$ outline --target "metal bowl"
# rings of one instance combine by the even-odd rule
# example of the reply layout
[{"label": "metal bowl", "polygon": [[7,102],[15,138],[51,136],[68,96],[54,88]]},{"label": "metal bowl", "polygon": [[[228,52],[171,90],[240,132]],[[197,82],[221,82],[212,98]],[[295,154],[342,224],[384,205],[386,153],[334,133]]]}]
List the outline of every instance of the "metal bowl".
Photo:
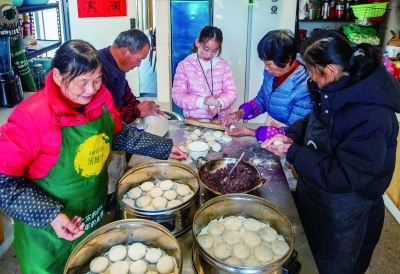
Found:
[{"label": "metal bowl", "polygon": [[[221,195],[221,192],[214,190],[210,188],[203,182],[201,180],[200,174],[206,172],[210,172],[212,173],[219,169],[225,168],[229,164],[233,163],[234,164],[239,160],[235,158],[218,158],[210,160],[206,160],[206,159],[201,157],[196,160],[195,164],[198,170],[197,175],[198,173],[198,178],[203,187],[207,189],[211,192],[216,195]],[[255,166],[248,162],[241,160],[241,164],[242,163],[251,169],[255,175],[259,178],[257,184],[252,188],[241,193],[245,194],[253,191],[263,185],[266,181],[266,179],[262,177],[260,172]]]},{"label": "metal bowl", "polygon": [[183,259],[178,241],[169,231],[162,226],[152,221],[139,219],[130,219],[128,220],[121,220],[110,223],[96,230],[90,234],[78,244],[69,257],[64,269],[64,274],[81,274],[90,272],[90,262],[95,258],[99,256],[103,256],[111,247],[119,244],[126,245],[132,244],[139,241],[149,247],[160,248],[170,256],[175,257],[176,267],[172,273],[176,274],[181,273]]}]

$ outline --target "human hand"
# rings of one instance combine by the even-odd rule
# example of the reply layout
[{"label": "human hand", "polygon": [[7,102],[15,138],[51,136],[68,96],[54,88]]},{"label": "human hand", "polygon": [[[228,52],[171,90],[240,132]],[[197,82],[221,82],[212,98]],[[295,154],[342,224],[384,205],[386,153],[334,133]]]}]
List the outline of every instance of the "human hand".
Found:
[{"label": "human hand", "polygon": [[204,100],[203,104],[210,106],[220,107],[221,103],[217,98],[212,95],[208,96],[206,96]]},{"label": "human hand", "polygon": [[160,106],[158,105],[153,101],[147,100],[145,100],[140,103],[137,106],[140,111],[140,117],[144,118],[145,117],[152,116],[156,116],[160,115],[168,119],[170,118],[168,115],[163,112],[162,111]]},{"label": "human hand", "polygon": [[75,216],[70,220],[67,215],[63,214],[65,213],[60,212],[57,216],[50,224],[53,228],[55,232],[58,237],[69,241],[72,241],[78,238],[84,234],[84,233],[83,229],[85,225],[84,223],[78,224],[81,222],[82,218],[77,216]]},{"label": "human hand", "polygon": [[[285,135],[278,134],[273,137],[272,138],[265,141],[261,144],[261,147],[264,148],[278,156],[284,156],[286,155],[289,148],[293,143],[293,141]],[[282,142],[282,144],[278,144],[274,142]]]},{"label": "human hand", "polygon": [[214,116],[219,115],[220,111],[220,107],[218,106],[209,106],[208,111],[208,112],[211,116],[212,117],[216,117]]},{"label": "human hand", "polygon": [[177,147],[178,146],[173,145],[172,148],[171,152],[169,156],[169,158],[179,160],[186,160],[188,156],[187,154]]},{"label": "human hand", "polygon": [[230,131],[227,131],[227,134],[230,136],[237,137],[250,136],[254,137],[255,135],[255,131],[256,130],[245,127],[238,127],[230,129]]},{"label": "human hand", "polygon": [[231,113],[222,120],[222,124],[228,133],[231,131],[229,127],[233,124],[236,123],[243,118],[244,112],[243,110],[239,109],[238,111],[234,112]]}]

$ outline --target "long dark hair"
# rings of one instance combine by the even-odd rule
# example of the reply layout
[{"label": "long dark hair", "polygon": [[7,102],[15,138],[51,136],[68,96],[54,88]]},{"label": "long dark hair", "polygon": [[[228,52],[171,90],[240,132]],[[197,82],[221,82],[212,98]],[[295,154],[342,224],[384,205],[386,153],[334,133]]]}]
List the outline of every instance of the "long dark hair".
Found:
[{"label": "long dark hair", "polygon": [[257,48],[258,54],[260,59],[264,61],[269,60],[273,61],[276,66],[283,68],[290,62],[291,66],[295,60],[297,51],[294,36],[292,32],[284,29],[269,31],[259,42]]},{"label": "long dark hair", "polygon": [[[199,43],[205,43],[211,39],[213,39],[219,43],[220,45],[218,53],[218,57],[221,54],[222,50],[223,35],[221,29],[218,28],[213,26],[206,26],[201,30],[197,39]],[[196,45],[196,43],[195,42],[192,46],[192,53],[197,53],[198,49]]]},{"label": "long dark hair", "polygon": [[323,75],[324,68],[329,64],[333,64],[339,66],[343,72],[349,74],[351,83],[356,83],[362,80],[372,73],[378,66],[382,58],[382,53],[372,45],[364,43],[353,46],[350,43],[341,33],[331,30],[324,31],[320,31],[310,37],[303,42],[300,51],[303,61],[307,67],[313,67]]},{"label": "long dark hair", "polygon": [[93,72],[100,67],[102,71],[103,65],[100,56],[97,50],[90,44],[82,40],[69,40],[62,44],[57,51],[52,61],[52,68],[57,68],[63,77],[64,80],[67,85],[75,78],[81,75],[89,72]]}]

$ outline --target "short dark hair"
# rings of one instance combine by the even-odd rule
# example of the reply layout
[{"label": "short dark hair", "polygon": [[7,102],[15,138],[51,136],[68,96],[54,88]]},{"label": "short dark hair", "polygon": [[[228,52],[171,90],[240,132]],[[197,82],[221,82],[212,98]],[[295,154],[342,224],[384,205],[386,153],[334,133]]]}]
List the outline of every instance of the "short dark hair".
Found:
[{"label": "short dark hair", "polygon": [[[213,26],[205,26],[200,32],[198,37],[197,39],[199,43],[205,43],[212,39],[220,43],[219,51],[218,52],[218,56],[221,54],[222,50],[223,35],[221,29],[218,28]],[[192,46],[192,53],[197,53],[198,49],[195,42]]]},{"label": "short dark hair", "polygon": [[131,53],[134,53],[142,50],[146,45],[150,45],[149,39],[146,35],[145,33],[140,30],[136,29],[130,29],[128,30],[120,33],[117,37],[114,42],[114,45],[120,48],[124,47],[128,47]]},{"label": "short dark hair", "polygon": [[260,59],[264,61],[268,60],[272,61],[277,66],[281,68],[285,67],[288,63],[292,64],[295,60],[297,52],[296,44],[293,33],[291,31],[283,29],[268,32],[259,42],[257,48],[258,54]]},{"label": "short dark hair", "polygon": [[301,52],[303,62],[308,67],[314,67],[322,74],[325,67],[329,64],[333,64],[339,66],[343,72],[349,73],[351,83],[359,82],[360,81],[372,73],[378,66],[382,58],[382,53],[372,45],[364,43],[353,46],[350,43],[342,34],[337,31],[331,30],[323,30],[325,31],[320,31],[303,41],[300,52]]},{"label": "short dark hair", "polygon": [[69,40],[62,44],[56,52],[54,57],[52,61],[52,68],[58,69],[64,79],[66,84],[68,84],[75,78],[83,74],[96,71],[97,68],[103,69],[102,61],[98,52],[91,44],[85,41],[81,40]]}]

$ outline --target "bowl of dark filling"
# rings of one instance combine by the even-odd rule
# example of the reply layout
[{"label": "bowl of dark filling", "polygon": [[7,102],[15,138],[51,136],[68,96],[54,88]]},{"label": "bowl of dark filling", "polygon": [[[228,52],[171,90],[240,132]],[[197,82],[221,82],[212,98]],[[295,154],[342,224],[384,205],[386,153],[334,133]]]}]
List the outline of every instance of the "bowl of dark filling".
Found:
[{"label": "bowl of dark filling", "polygon": [[218,158],[208,161],[204,158],[199,158],[196,162],[198,170],[198,176],[202,185],[211,192],[217,195],[222,195],[217,184],[217,180],[222,184],[227,194],[228,193],[247,193],[252,191],[261,186],[265,181],[256,167],[245,161],[241,160],[232,172],[228,179],[228,174],[239,159],[233,158]]}]

